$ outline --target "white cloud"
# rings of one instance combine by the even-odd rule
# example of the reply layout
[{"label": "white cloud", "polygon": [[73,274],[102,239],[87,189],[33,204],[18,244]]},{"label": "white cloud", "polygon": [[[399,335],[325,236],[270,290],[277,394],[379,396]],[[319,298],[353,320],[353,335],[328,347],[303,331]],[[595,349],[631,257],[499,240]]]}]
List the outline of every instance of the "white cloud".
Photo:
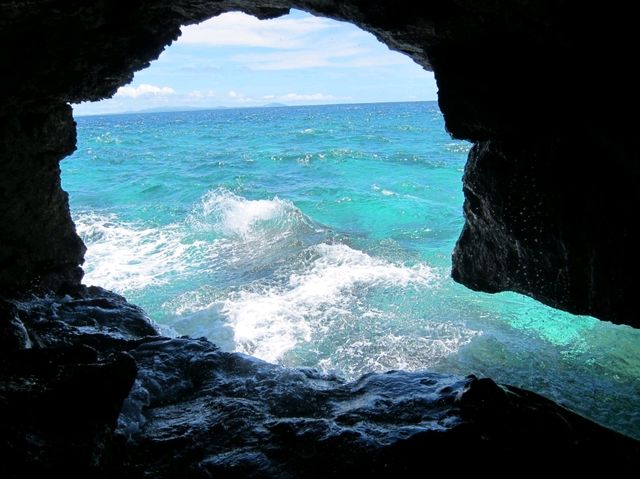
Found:
[{"label": "white cloud", "polygon": [[192,99],[198,99],[211,98],[216,96],[216,94],[214,90],[203,91],[201,90],[193,90],[187,94],[187,98]]},{"label": "white cloud", "polygon": [[227,95],[234,103],[253,104],[259,104],[265,101],[274,101],[288,103],[294,103],[333,102],[346,100],[350,100],[353,98],[342,96],[338,97],[331,94],[321,93],[304,94],[298,93],[290,93],[278,95],[272,94],[263,95],[255,98],[247,96],[243,93],[233,90],[229,90]]},{"label": "white cloud", "polygon": [[241,63],[253,70],[289,70],[330,66],[331,52],[318,52],[308,51],[296,51],[278,52],[266,54],[257,54],[237,55],[232,58],[236,62]]},{"label": "white cloud", "polygon": [[177,41],[181,44],[215,47],[260,47],[258,51],[236,54],[231,60],[253,70],[289,70],[330,67],[351,68],[362,68],[397,65],[411,62],[411,60],[380,45],[372,34],[357,29],[352,25],[309,15],[296,18],[283,17],[269,20],[261,20],[240,12],[229,12],[199,24],[184,27],[182,37]]},{"label": "white cloud", "polygon": [[182,35],[179,40],[181,44],[194,44],[212,46],[239,46],[262,47],[285,49],[298,47],[304,44],[306,36],[332,27],[336,23],[327,19],[316,17],[308,17],[296,19],[286,18],[278,18],[266,20],[260,20],[255,17],[239,12],[229,12],[196,25],[187,26],[182,28]]},{"label": "white cloud", "polygon": [[283,101],[297,102],[304,101],[327,101],[338,100],[339,98],[329,94],[318,93],[312,94],[308,94],[288,93],[288,94],[277,97],[278,100]]},{"label": "white cloud", "polygon": [[231,90],[228,92],[228,96],[236,102],[243,103],[250,103],[256,101],[252,98],[248,97],[245,94]]},{"label": "white cloud", "polygon": [[143,96],[153,95],[155,96],[160,95],[162,96],[175,94],[175,89],[166,86],[160,87],[148,84],[142,84],[136,87],[128,86],[120,87],[114,96],[118,97],[137,98]]},{"label": "white cloud", "polygon": [[319,44],[302,49],[264,53],[256,53],[236,55],[232,57],[233,61],[240,63],[253,70],[259,71],[274,70],[289,70],[324,67],[332,67],[351,68],[396,65],[412,62],[409,58],[394,53],[387,50],[382,54],[374,52],[357,44],[345,43],[339,46]]}]

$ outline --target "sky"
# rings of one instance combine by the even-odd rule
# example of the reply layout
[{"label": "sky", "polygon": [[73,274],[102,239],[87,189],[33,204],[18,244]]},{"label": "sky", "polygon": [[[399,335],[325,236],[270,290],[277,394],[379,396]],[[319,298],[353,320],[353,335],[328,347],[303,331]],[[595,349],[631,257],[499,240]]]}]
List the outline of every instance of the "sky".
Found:
[{"label": "sky", "polygon": [[373,36],[351,24],[314,16],[293,9],[289,15],[265,21],[239,12],[227,13],[198,24],[184,27],[180,38],[169,47],[146,69],[136,73],[131,84],[119,88],[113,98],[97,102],[74,105],[75,115],[104,114],[145,110],[155,108],[206,107],[248,107],[277,103],[292,105],[435,100],[437,90],[433,76],[406,56],[390,50]]}]

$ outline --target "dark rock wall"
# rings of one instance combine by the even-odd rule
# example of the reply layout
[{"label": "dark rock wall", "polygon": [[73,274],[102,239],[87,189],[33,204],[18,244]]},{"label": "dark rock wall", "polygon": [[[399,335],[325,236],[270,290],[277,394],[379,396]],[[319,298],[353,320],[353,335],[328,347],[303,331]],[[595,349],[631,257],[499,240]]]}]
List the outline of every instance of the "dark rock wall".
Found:
[{"label": "dark rock wall", "polygon": [[474,289],[491,292],[509,290],[524,293],[555,307],[637,327],[640,323],[635,308],[633,285],[639,259],[631,231],[638,203],[635,193],[640,175],[633,118],[637,112],[638,96],[630,60],[636,42],[632,17],[619,5],[605,8],[571,2],[545,2],[465,2],[465,14],[449,18],[428,51],[440,88],[439,98],[449,131],[455,136],[476,142],[466,167],[464,182],[466,224],[453,254],[453,279]]},{"label": "dark rock wall", "polygon": [[82,261],[85,248],[75,231],[70,215],[66,193],[60,187],[59,160],[75,151],[76,132],[70,105],[60,103],[53,105],[44,104],[24,111],[1,111],[0,117],[0,291],[38,287],[59,289],[69,284],[78,283],[83,276],[79,265]]},{"label": "dark rock wall", "polygon": [[242,10],[263,18],[282,14],[292,7],[351,22],[377,35],[381,40],[434,71],[439,87],[439,101],[450,133],[477,143],[471,154],[464,179],[466,224],[453,256],[453,278],[473,288],[486,291],[516,290],[557,307],[635,326],[640,324],[632,311],[633,285],[638,257],[630,229],[635,215],[638,162],[633,143],[637,102],[633,65],[635,38],[634,16],[625,3],[606,5],[557,0],[435,0],[423,3],[412,0],[262,0],[187,0],[78,1],[0,2],[0,65],[2,69],[0,107],[0,196],[3,202],[0,219],[0,289],[23,288],[35,283],[54,288],[80,279],[77,268],[84,252],[69,218],[66,197],[59,187],[57,161],[73,150],[74,126],[64,103],[109,97],[178,36],[180,25],[197,22],[228,10]]},{"label": "dark rock wall", "polygon": [[465,212],[466,223],[454,252],[453,279],[477,290],[493,292],[509,290],[531,295],[551,306],[639,327],[640,323],[632,297],[633,277],[637,258],[630,229],[636,212],[636,203],[631,197],[637,183],[637,174],[619,164],[607,145],[599,144],[596,139],[578,136],[571,139],[554,138],[530,139],[524,145],[509,141],[490,140],[477,143],[470,153],[464,178]]}]

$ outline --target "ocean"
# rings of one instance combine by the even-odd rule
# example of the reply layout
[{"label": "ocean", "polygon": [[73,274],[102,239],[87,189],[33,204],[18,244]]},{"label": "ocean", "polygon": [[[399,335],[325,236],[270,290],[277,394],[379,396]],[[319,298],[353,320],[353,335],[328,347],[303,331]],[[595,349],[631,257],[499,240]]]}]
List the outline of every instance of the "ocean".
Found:
[{"label": "ocean", "polygon": [[352,379],[368,372],[401,369],[478,375],[532,390],[608,426],[640,439],[640,331],[558,311],[516,293],[486,294],[470,291],[450,279],[451,253],[463,224],[461,179],[470,144],[449,138],[436,102],[417,102],[239,109],[78,117],[78,150],[61,163],[63,186],[69,193],[72,214],[79,233],[87,246],[84,282],[114,290],[145,309],[166,335],[205,336],[224,350],[241,352],[289,367],[311,367]]}]

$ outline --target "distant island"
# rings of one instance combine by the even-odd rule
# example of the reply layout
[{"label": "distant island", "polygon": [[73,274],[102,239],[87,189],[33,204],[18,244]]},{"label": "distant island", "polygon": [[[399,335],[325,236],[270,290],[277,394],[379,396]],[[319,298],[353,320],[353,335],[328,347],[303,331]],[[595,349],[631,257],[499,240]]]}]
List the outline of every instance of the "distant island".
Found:
[{"label": "distant island", "polygon": [[[185,106],[162,106],[160,107],[156,107],[138,110],[128,111],[122,113],[158,113],[179,112],[202,111],[211,110],[234,109],[239,107],[217,106],[207,106],[203,107]],[[269,104],[251,106],[251,108],[262,108],[285,107],[290,106],[282,103],[267,103]]]},{"label": "distant island", "polygon": [[334,105],[359,105],[390,104],[431,103],[436,103],[436,100],[419,100],[415,101],[389,102],[363,103],[347,103],[325,104],[311,104],[291,105],[275,102],[259,105],[229,106],[204,106],[198,107],[185,105],[171,106],[171,105],[142,109],[103,113],[93,113],[89,114],[83,113],[79,114],[74,111],[74,116],[78,117],[89,116],[122,115],[153,113],[172,113],[200,111],[227,110],[259,108],[273,108],[296,107],[324,107]]}]

